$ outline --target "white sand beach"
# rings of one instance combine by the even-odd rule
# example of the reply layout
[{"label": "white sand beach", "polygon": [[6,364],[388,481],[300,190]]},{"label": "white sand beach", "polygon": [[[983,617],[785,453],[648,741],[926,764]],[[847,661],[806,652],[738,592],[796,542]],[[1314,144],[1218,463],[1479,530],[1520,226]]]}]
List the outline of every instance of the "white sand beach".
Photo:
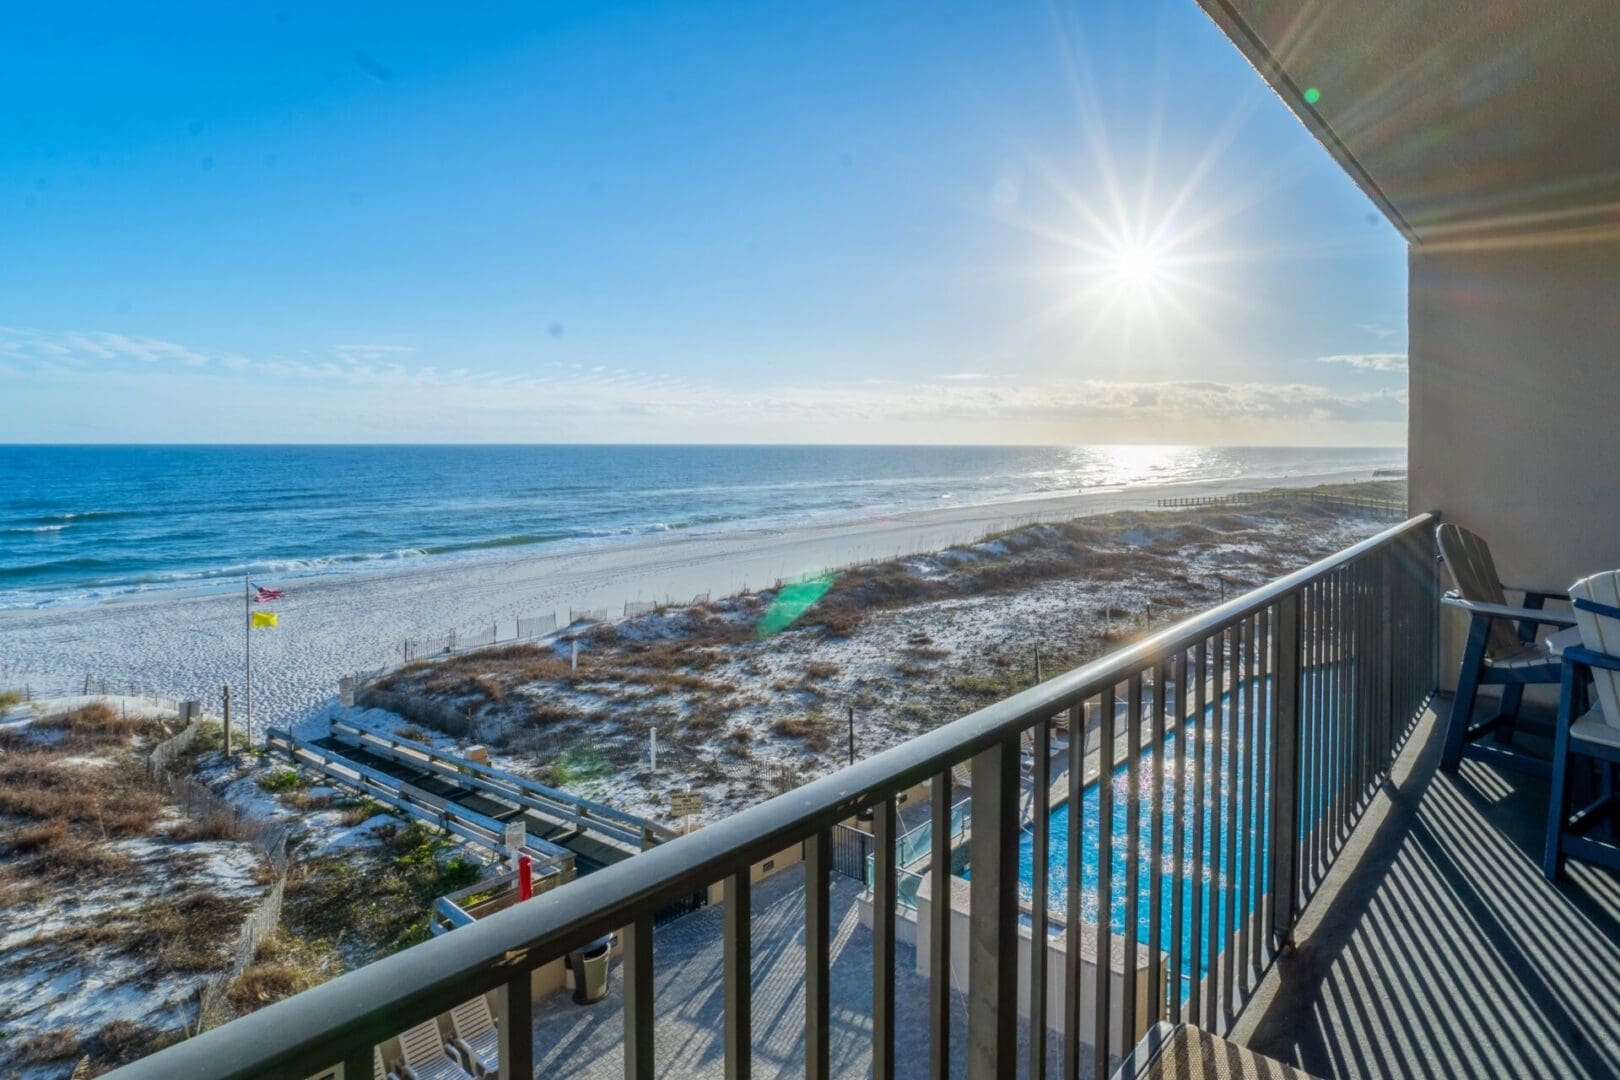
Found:
[{"label": "white sand beach", "polygon": [[[1021,523],[1154,506],[1160,498],[1225,494],[1257,486],[1237,482],[1155,486],[984,505],[950,506],[791,527],[670,536],[617,545],[455,561],[434,561],[345,575],[260,582],[286,590],[286,600],[270,605],[280,616],[279,627],[254,631],[253,726],[296,725],[333,698],[341,675],[400,662],[402,639],[473,630],[499,620],[509,635],[513,619],[555,613],[562,622],[571,608],[622,611],[626,601],[681,600],[701,592],[722,595],[852,563],[941,548]],[[45,693],[71,692],[88,678],[183,698],[199,698],[215,712],[224,684],[231,684],[241,718],[245,616],[240,595],[175,591],[150,593],[91,606],[0,611],[0,684]],[[1369,477],[1360,473],[1296,477],[1267,487],[1359,481]]]}]

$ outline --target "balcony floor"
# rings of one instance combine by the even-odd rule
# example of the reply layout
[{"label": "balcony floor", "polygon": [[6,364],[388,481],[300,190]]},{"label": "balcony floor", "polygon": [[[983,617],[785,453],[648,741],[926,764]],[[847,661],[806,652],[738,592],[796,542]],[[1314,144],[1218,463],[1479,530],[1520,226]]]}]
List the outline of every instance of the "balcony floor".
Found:
[{"label": "balcony floor", "polygon": [[1545,1077],[1620,1075],[1620,1028],[1614,1003],[1620,983],[1620,877],[1592,866],[1572,862],[1558,887],[1546,882],[1539,869],[1546,811],[1546,783],[1466,761],[1456,776],[1436,771],[1445,727],[1432,710],[1416,728],[1393,774],[1300,923],[1297,952],[1279,962],[1246,1011],[1234,1036],[1253,1049],[1324,1077],[1400,1076]]}]

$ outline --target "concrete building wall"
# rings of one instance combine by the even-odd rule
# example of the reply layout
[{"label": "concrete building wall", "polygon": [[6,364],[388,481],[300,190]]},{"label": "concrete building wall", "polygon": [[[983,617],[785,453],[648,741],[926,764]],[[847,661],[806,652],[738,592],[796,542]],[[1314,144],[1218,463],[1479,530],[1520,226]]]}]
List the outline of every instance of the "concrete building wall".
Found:
[{"label": "concrete building wall", "polygon": [[1562,585],[1593,571],[1620,568],[1620,241],[1555,243],[1451,251],[1412,247],[1409,285],[1410,373],[1409,449],[1412,504],[1415,510],[1434,509],[1487,538],[1508,583]]}]

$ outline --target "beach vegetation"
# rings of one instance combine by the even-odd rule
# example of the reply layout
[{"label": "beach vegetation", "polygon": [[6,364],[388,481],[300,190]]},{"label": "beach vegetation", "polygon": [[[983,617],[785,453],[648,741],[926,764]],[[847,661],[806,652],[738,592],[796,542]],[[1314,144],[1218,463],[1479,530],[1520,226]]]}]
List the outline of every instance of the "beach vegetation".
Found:
[{"label": "beach vegetation", "polygon": [[0,711],[9,710],[24,702],[26,698],[22,691],[11,689],[0,689]]},{"label": "beach vegetation", "polygon": [[201,818],[188,818],[176,824],[170,831],[170,838],[179,843],[236,839],[239,832],[236,821],[230,814],[218,810]]},{"label": "beach vegetation", "polygon": [[922,644],[910,644],[900,650],[901,654],[918,661],[939,660],[947,658],[951,655],[951,650]]},{"label": "beach vegetation", "polygon": [[950,688],[958,694],[980,697],[995,697],[1004,696],[1013,686],[1004,674],[969,673],[956,676],[950,680]]},{"label": "beach vegetation", "polygon": [[277,933],[262,945],[250,964],[227,990],[227,1001],[239,1012],[248,1012],[291,996],[321,983],[337,974],[333,955],[283,933]]},{"label": "beach vegetation", "polygon": [[22,1037],[16,1041],[15,1058],[21,1062],[31,1064],[46,1064],[67,1059],[81,1052],[82,1039],[77,1029],[71,1025],[64,1025]]},{"label": "beach vegetation", "polygon": [[296,769],[291,766],[274,770],[259,778],[258,783],[263,790],[276,794],[294,792],[309,785],[311,781]]},{"label": "beach vegetation", "polygon": [[611,767],[601,753],[589,747],[575,746],[562,751],[553,764],[553,776],[559,785],[575,784],[599,780],[607,775]]},{"label": "beach vegetation", "polygon": [[347,966],[364,963],[428,938],[428,914],[434,899],[478,881],[483,868],[443,834],[419,821],[402,825],[385,824],[376,831],[383,844],[381,850],[360,849],[299,860],[289,877],[282,922],[286,931],[320,949],[341,954]]},{"label": "beach vegetation", "polygon": [[139,908],[131,922],[130,932],[121,939],[120,951],[151,957],[166,970],[184,972],[212,971],[221,966],[250,901],[240,897],[226,897],[206,889],[179,896],[161,896]]},{"label": "beach vegetation", "polygon": [[904,722],[922,727],[933,725],[937,719],[935,712],[924,700],[909,700],[901,703],[896,711],[899,719]]},{"label": "beach vegetation", "polygon": [[340,811],[339,823],[347,828],[357,826],[381,814],[388,813],[387,807],[369,796],[356,799],[345,799],[335,804]]}]

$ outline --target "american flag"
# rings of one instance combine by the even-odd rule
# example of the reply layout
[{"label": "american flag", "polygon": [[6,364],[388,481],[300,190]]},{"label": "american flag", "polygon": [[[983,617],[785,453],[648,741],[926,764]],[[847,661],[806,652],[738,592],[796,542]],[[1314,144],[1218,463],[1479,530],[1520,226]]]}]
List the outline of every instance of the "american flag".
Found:
[{"label": "american flag", "polygon": [[283,591],[256,585],[252,585],[255,591],[254,601],[260,603],[284,599],[284,595]]}]

